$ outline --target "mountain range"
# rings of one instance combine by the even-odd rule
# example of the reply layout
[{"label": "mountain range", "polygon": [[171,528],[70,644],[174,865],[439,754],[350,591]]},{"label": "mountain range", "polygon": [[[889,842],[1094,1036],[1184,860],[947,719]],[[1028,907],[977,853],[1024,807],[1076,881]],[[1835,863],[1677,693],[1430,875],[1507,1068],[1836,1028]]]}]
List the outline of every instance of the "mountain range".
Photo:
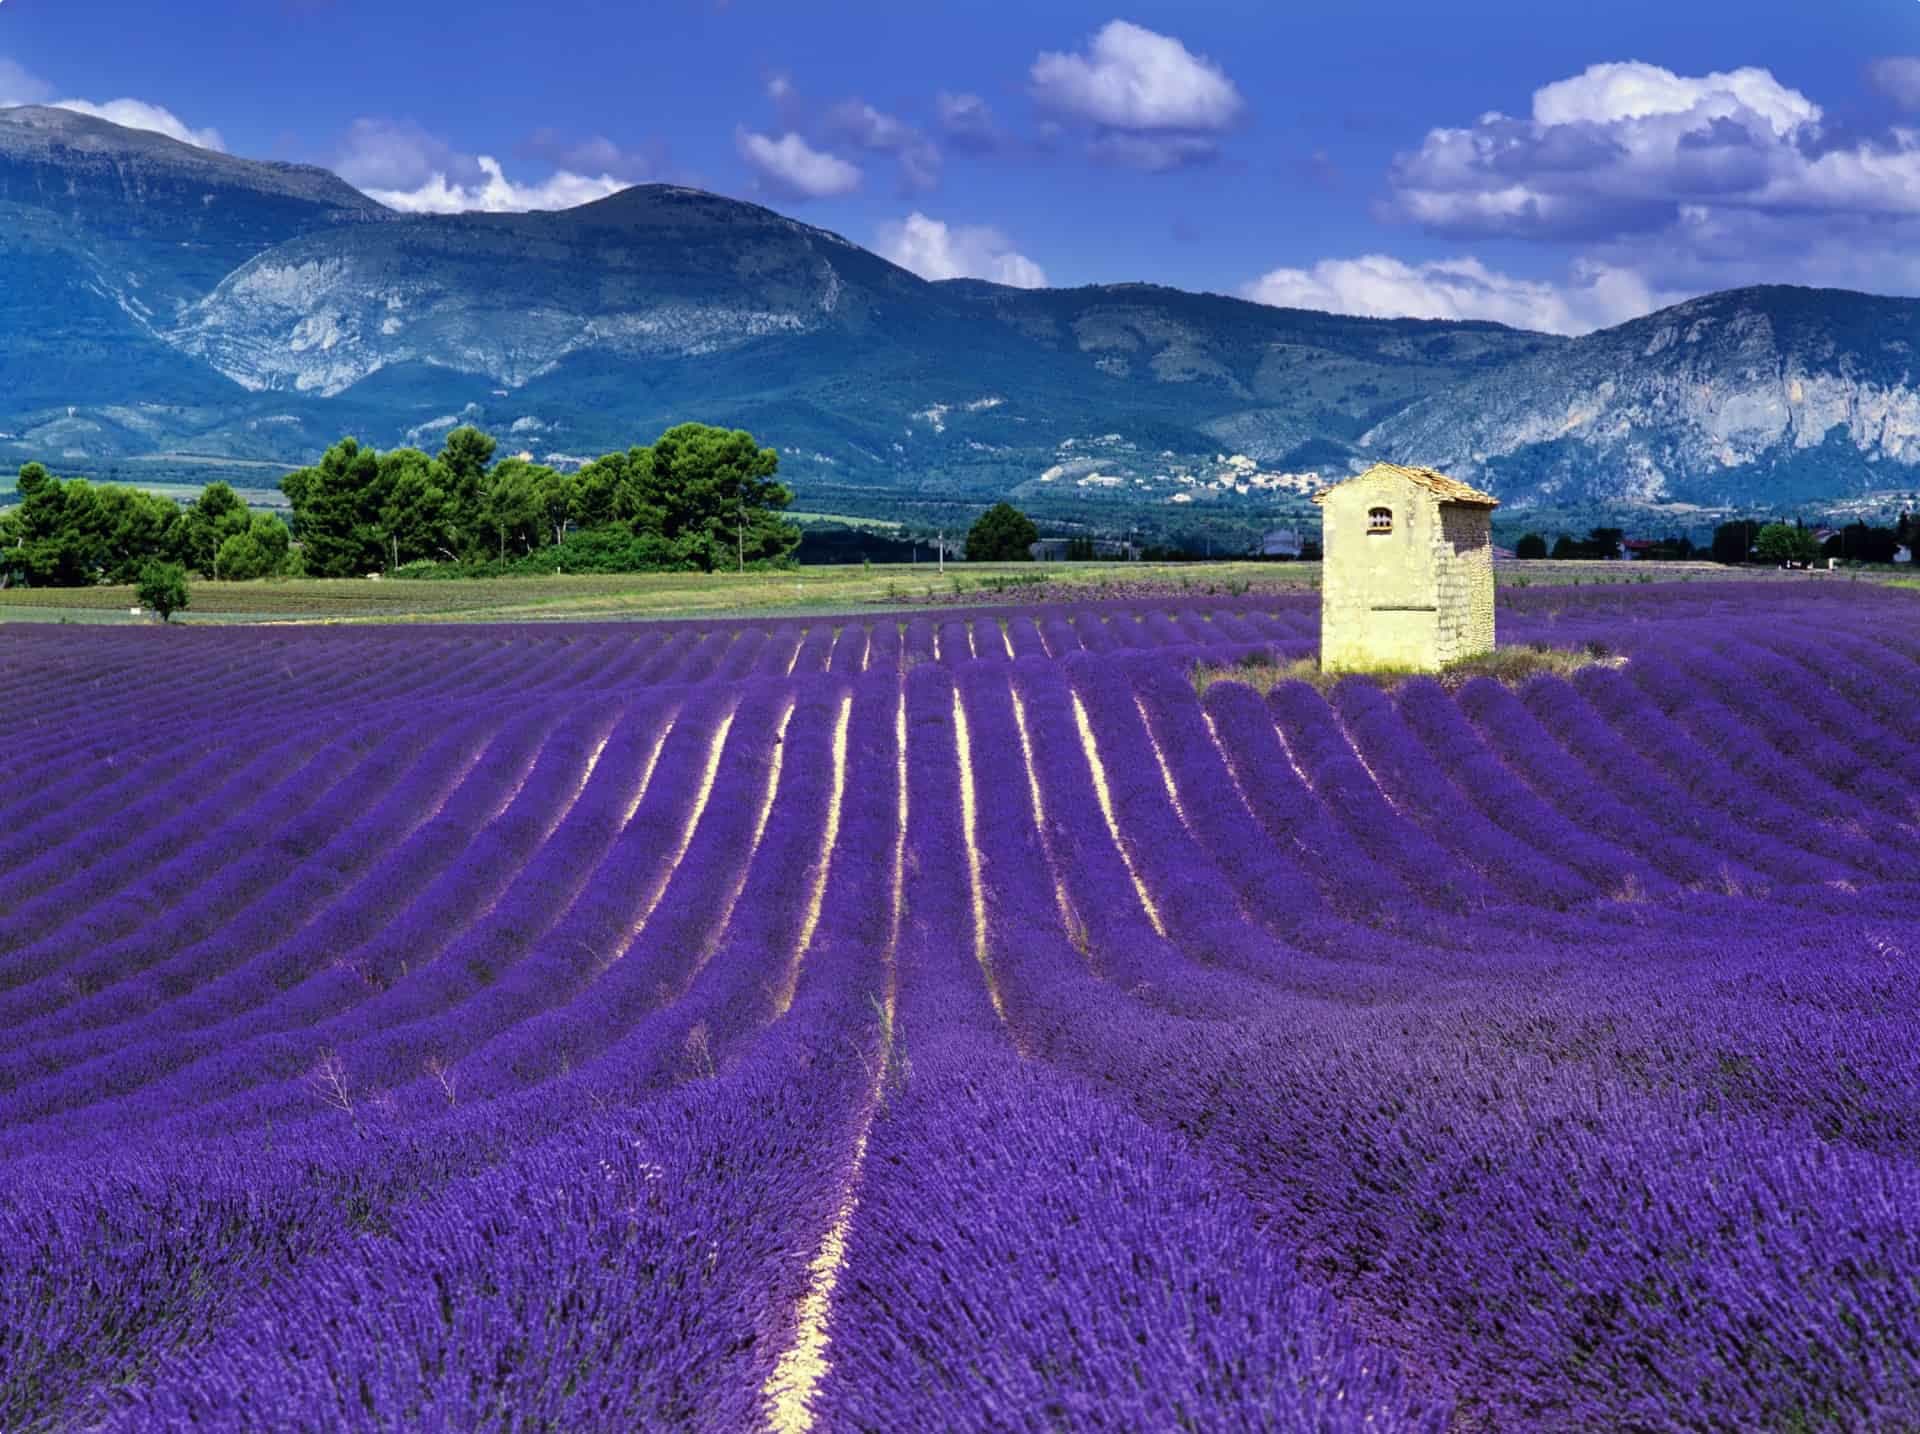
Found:
[{"label": "mountain range", "polygon": [[38,459],[61,471],[135,473],[303,463],[346,431],[379,446],[421,443],[470,420],[548,462],[578,461],[688,418],[748,428],[783,452],[782,474],[802,496],[862,492],[1144,504],[1274,504],[1381,457],[1439,467],[1518,505],[1790,504],[1920,487],[1920,301],[1783,286],[1719,292],[1577,339],[1480,322],[1360,319],[1140,284],[1029,291],[972,280],[929,282],[836,235],[760,207],[681,187],[646,184],[564,212],[422,216],[391,212],[323,169],[240,159],[54,108],[0,109],[0,465]]}]

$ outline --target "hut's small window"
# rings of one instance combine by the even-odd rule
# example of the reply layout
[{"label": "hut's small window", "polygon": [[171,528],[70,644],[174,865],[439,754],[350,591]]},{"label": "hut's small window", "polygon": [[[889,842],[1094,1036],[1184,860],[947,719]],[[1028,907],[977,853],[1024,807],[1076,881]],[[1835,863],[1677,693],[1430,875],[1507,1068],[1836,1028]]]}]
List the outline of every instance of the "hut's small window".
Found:
[{"label": "hut's small window", "polygon": [[1374,534],[1391,533],[1393,526],[1393,518],[1391,510],[1385,507],[1371,508],[1368,515],[1368,532]]}]

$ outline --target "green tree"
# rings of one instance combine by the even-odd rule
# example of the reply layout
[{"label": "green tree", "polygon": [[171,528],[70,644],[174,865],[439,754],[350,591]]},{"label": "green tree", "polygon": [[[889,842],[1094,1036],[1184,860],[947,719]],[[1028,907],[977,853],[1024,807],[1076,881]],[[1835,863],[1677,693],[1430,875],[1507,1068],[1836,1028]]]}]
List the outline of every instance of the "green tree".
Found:
[{"label": "green tree", "polygon": [[1786,566],[1790,564],[1807,565],[1819,557],[1819,545],[1811,531],[1801,526],[1775,522],[1761,528],[1755,540],[1755,552],[1760,560]]},{"label": "green tree", "polygon": [[[517,570],[549,570],[541,551],[564,545],[580,534],[612,528],[619,538],[570,552],[563,561],[659,568],[709,570],[784,557],[799,543],[799,530],[779,517],[792,495],[776,478],[778,455],[745,432],[691,423],[672,427],[652,445],[611,452],[570,474],[515,456],[495,461],[496,440],[470,425],[453,429],[436,457],[411,447],[379,454],[348,437],[330,447],[317,464],[288,473],[281,485],[289,500],[304,571],[315,576],[350,576],[416,561],[514,563]],[[253,539],[267,535],[242,527],[232,555],[250,573],[273,554],[256,552]],[[224,569],[225,536],[206,559]]]},{"label": "green tree", "polygon": [[583,466],[573,477],[573,520],[580,529],[591,529],[618,521],[638,531],[651,525],[641,520],[649,507],[645,486],[651,475],[652,449],[637,444],[625,451],[613,451]]},{"label": "green tree", "polygon": [[131,582],[143,563],[168,555],[175,542],[180,512],[172,502],[124,485],[96,485],[82,479],[58,480],[39,463],[28,463],[19,472],[20,503],[0,513],[0,568],[9,580],[48,586],[85,586],[101,581]]},{"label": "green tree", "polygon": [[665,540],[665,551],[706,571],[784,557],[800,540],[799,528],[781,521],[778,515],[791,501],[791,491],[774,479],[779,464],[776,450],[759,447],[748,432],[688,423],[671,428],[652,445],[642,466],[629,453],[630,521],[637,536],[653,531]]},{"label": "green tree", "polygon": [[1547,543],[1542,535],[1530,532],[1521,536],[1516,543],[1515,558],[1532,560],[1545,559],[1548,555]]},{"label": "green tree", "polygon": [[150,561],[140,571],[135,594],[141,603],[157,612],[164,622],[170,621],[172,614],[189,606],[190,599],[185,568],[177,562]]},{"label": "green tree", "polygon": [[305,569],[309,575],[325,577],[359,576],[382,567],[389,559],[389,546],[381,520],[381,475],[378,454],[371,448],[362,448],[353,437],[345,437],[328,449],[318,464],[287,475],[280,484],[292,507],[294,536],[300,540]]},{"label": "green tree", "polygon": [[1604,560],[1617,560],[1621,555],[1624,530],[1616,527],[1596,527],[1591,530],[1584,546],[1588,549],[1586,556]]},{"label": "green tree", "polygon": [[0,515],[0,539],[10,577],[34,585],[71,587],[95,583],[104,547],[101,516],[90,486],[82,480],[64,482],[51,476],[42,464],[35,462],[21,466],[17,485],[22,501]]},{"label": "green tree", "polygon": [[215,569],[222,580],[243,581],[275,576],[283,572],[289,558],[290,536],[286,527],[279,519],[267,514],[256,514],[251,517],[247,528],[224,539],[218,552]]},{"label": "green tree", "polygon": [[497,545],[497,557],[504,563],[511,549],[515,557],[529,553],[542,543],[547,531],[547,515],[542,499],[544,477],[552,470],[516,457],[502,460],[486,473],[483,482],[481,509],[483,521]]},{"label": "green tree", "polygon": [[496,440],[472,425],[465,425],[449,431],[439,455],[440,485],[445,495],[444,517],[455,549],[467,558],[486,555],[492,535],[484,511],[485,474],[496,453]]},{"label": "green tree", "polygon": [[447,485],[446,465],[416,448],[392,449],[380,456],[378,522],[387,547],[386,561],[393,567],[420,560],[458,560],[461,525]]},{"label": "green tree", "polygon": [[615,522],[630,523],[637,508],[635,469],[638,464],[650,461],[649,449],[636,447],[629,452],[613,451],[587,463],[574,475],[573,492],[574,521],[580,528],[589,530]]},{"label": "green tree", "polygon": [[207,577],[222,577],[219,565],[219,550],[228,539],[246,532],[251,520],[250,512],[231,486],[224,482],[216,482],[206,486],[182,516],[175,548],[178,557],[189,567]]},{"label": "green tree", "polygon": [[1037,528],[1025,514],[1003,500],[987,510],[969,529],[965,550],[969,562],[1031,561],[1030,545],[1038,539]]},{"label": "green tree", "polygon": [[101,582],[122,583],[134,581],[141,567],[150,560],[170,557],[177,546],[183,514],[175,501],[127,485],[111,484],[94,486],[103,539],[99,575]]},{"label": "green tree", "polygon": [[550,467],[542,466],[536,472],[534,484],[535,495],[545,527],[542,540],[557,545],[565,538],[569,524],[578,518],[579,488],[577,475],[560,472]]}]

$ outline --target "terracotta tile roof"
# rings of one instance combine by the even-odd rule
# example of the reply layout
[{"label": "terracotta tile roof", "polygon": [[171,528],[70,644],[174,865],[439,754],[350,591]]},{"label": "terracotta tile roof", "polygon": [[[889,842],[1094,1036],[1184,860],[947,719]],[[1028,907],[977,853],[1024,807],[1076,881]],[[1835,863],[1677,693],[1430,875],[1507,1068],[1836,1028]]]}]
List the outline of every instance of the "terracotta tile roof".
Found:
[{"label": "terracotta tile roof", "polygon": [[[1383,462],[1378,462],[1361,474],[1343,481],[1348,482],[1384,475],[1399,477],[1433,492],[1444,502],[1454,502],[1477,506],[1498,507],[1498,500],[1491,495],[1431,469]],[[1336,484],[1313,494],[1313,502],[1321,503]]]}]

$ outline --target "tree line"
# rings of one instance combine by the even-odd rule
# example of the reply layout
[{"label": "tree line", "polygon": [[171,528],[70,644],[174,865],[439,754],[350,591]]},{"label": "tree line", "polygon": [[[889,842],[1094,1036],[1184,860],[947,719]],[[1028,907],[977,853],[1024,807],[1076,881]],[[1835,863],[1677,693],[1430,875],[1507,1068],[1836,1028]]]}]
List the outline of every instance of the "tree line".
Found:
[{"label": "tree line", "polygon": [[411,568],[462,576],[511,571],[712,570],[782,561],[800,541],[800,530],[780,519],[792,493],[775,479],[779,456],[744,432],[688,423],[667,430],[653,443],[607,454],[570,473],[520,457],[496,458],[497,440],[471,425],[452,429],[434,455],[413,446],[378,451],[347,436],[281,481],[292,521],[250,511],[229,485],[214,482],[186,506],[130,486],[55,479],[37,462],[20,470],[20,503],[0,513],[0,581],[55,586],[134,582],[151,563],[174,563],[210,579],[244,579],[292,573],[342,578]]},{"label": "tree line", "polygon": [[1824,540],[1802,524],[1737,520],[1719,525],[1715,530],[1712,551],[1716,560],[1727,563],[1758,562],[1769,564],[1793,563],[1806,564],[1829,557],[1851,562],[1885,564],[1894,562],[1901,547],[1910,548],[1920,537],[1920,525],[1910,513],[1903,512],[1894,526],[1882,526],[1856,521],[1831,532]]},{"label": "tree line", "polygon": [[[1682,560],[1705,558],[1727,565],[1755,564],[1806,566],[1828,556],[1846,561],[1883,564],[1894,562],[1898,551],[1920,541],[1920,520],[1905,512],[1894,527],[1878,526],[1858,521],[1833,531],[1824,540],[1802,523],[1739,518],[1716,525],[1710,547],[1700,548],[1684,535],[1660,539],[1635,554],[1642,560]],[[1583,540],[1562,533],[1550,548],[1542,534],[1527,532],[1516,541],[1515,556],[1520,559],[1609,560],[1621,557],[1625,530],[1613,527],[1594,527]]]},{"label": "tree line", "polygon": [[150,564],[174,564],[212,578],[249,579],[285,570],[292,546],[288,526],[274,515],[252,512],[227,483],[213,482],[187,506],[132,486],[53,478],[42,464],[31,461],[18,471],[19,502],[0,512],[0,585],[72,586],[135,582]]},{"label": "tree line", "polygon": [[495,460],[496,440],[471,425],[451,430],[436,456],[412,447],[378,453],[347,437],[327,450],[318,463],[283,478],[306,571],[311,576],[350,576],[423,564],[447,565],[459,571],[576,571],[715,570],[781,560],[799,543],[800,531],[779,518],[793,496],[776,478],[778,455],[745,432],[689,423],[668,429],[652,444],[609,453],[569,473],[516,456]]}]

